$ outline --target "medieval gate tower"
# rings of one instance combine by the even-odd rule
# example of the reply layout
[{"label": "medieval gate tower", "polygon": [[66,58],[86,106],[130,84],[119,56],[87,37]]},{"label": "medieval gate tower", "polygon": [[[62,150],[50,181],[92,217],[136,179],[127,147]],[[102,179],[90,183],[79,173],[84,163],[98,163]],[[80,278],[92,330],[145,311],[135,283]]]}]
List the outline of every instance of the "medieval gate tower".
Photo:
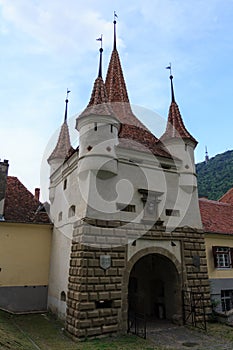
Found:
[{"label": "medieval gate tower", "polygon": [[199,209],[194,157],[194,152],[197,142],[186,129],[176,102],[173,87],[173,79],[171,75],[171,101],[166,130],[159,140],[147,129],[133,113],[130,104],[116,44],[116,24],[114,20],[114,44],[105,82],[102,77],[102,47],[100,51],[100,60],[98,76],[95,81],[89,104],[77,119],[76,128],[79,133],[79,146],[76,150],[71,147],[67,122],[67,112],[68,98],[66,102],[65,117],[56,146],[48,160],[51,169],[50,186],[51,217],[54,223],[49,290],[49,308],[66,321],[66,328],[74,339],[78,339],[126,331],[130,313],[143,313],[149,320],[163,318],[182,323],[183,305],[182,291],[186,290],[199,291],[202,295],[205,305],[209,306],[209,289],[204,239]]}]

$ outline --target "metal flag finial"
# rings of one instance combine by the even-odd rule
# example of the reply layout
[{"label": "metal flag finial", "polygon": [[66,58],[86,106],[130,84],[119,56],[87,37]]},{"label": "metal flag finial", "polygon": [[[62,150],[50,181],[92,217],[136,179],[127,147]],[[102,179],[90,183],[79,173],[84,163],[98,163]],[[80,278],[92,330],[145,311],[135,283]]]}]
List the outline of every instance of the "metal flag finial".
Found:
[{"label": "metal flag finial", "polygon": [[67,120],[67,116],[68,104],[68,95],[71,91],[67,88],[66,94],[66,98],[65,103],[66,103],[65,108],[65,112],[64,121],[66,124]]},{"label": "metal flag finial", "polygon": [[101,47],[99,48],[103,49],[102,48],[103,34],[101,34],[101,36],[95,40],[102,42],[101,43]]},{"label": "metal flag finial", "polygon": [[116,25],[117,21],[116,23],[116,18],[118,18],[117,13],[116,15],[116,11],[114,11],[114,22],[113,20],[114,28],[114,37],[113,50],[116,50]]},{"label": "metal flag finial", "polygon": [[171,68],[171,63],[168,64],[170,65],[165,68],[170,70],[170,77],[172,75]]},{"label": "metal flag finial", "polygon": [[171,89],[171,101],[174,102],[175,102],[174,88],[173,85],[173,78],[171,68],[171,63],[168,64],[170,65],[165,68],[170,70]]},{"label": "metal flag finial", "polygon": [[101,46],[99,50],[100,54],[99,68],[98,77],[101,77],[102,79],[102,56],[103,50],[102,46],[103,38],[103,34],[100,34],[102,35],[98,38],[96,40],[101,42]]},{"label": "metal flag finial", "polygon": [[68,95],[71,91],[67,88],[67,92],[66,99],[68,99]]}]

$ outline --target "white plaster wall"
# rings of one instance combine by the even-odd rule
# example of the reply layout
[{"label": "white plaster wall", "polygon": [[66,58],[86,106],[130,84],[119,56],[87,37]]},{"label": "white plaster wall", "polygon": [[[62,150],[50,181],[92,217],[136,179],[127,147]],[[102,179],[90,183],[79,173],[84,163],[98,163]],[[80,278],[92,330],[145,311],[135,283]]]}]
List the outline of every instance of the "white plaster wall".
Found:
[{"label": "white plaster wall", "polygon": [[48,306],[51,311],[58,315],[61,319],[65,319],[65,312],[66,310],[65,303],[61,301],[61,292],[63,291],[67,294],[68,286],[69,266],[71,247],[71,239],[65,235],[58,229],[54,227],[52,239],[52,246],[50,266],[49,280],[48,301]]},{"label": "white plaster wall", "polygon": [[[117,147],[112,154],[118,158],[117,174],[113,176],[97,177],[98,172],[89,170],[79,171],[82,164],[78,160],[78,155],[74,155],[51,176],[51,192],[54,198],[51,204],[51,214],[54,225],[50,272],[48,304],[50,308],[62,318],[65,318],[65,303],[60,300],[61,291],[67,292],[71,246],[73,231],[73,224],[76,220],[86,217],[96,218],[105,220],[112,219],[140,223],[143,216],[143,207],[142,196],[138,191],[138,189],[160,192],[158,207],[158,217],[163,220],[167,230],[177,227],[188,226],[195,228],[201,228],[201,222],[197,196],[196,179],[194,172],[193,157],[192,150],[189,146],[179,145],[177,153],[184,159],[176,161],[178,170],[173,167],[171,160],[155,157],[151,154]],[[175,242],[176,246],[172,247],[169,241],[140,240],[137,241],[136,247],[129,246],[129,258],[141,249],[152,246],[161,247],[169,251],[180,261],[180,242]],[[136,213],[117,210],[117,203],[136,205]],[[166,209],[172,209],[179,210],[179,216],[166,216]],[[76,209],[75,217],[67,217],[70,205],[75,205]],[[161,168],[161,163],[168,165],[169,169]],[[67,179],[67,188],[63,189],[64,179]],[[58,220],[59,212],[62,212],[62,220]],[[98,164],[94,166],[98,169]]]}]

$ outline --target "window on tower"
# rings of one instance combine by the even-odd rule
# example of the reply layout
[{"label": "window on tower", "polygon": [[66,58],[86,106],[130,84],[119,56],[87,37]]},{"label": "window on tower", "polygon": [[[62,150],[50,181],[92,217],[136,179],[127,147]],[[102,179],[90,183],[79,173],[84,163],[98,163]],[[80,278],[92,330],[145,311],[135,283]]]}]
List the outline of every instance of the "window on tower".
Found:
[{"label": "window on tower", "polygon": [[68,217],[70,217],[75,216],[75,212],[76,208],[75,205],[72,205],[69,209],[68,213]]}]

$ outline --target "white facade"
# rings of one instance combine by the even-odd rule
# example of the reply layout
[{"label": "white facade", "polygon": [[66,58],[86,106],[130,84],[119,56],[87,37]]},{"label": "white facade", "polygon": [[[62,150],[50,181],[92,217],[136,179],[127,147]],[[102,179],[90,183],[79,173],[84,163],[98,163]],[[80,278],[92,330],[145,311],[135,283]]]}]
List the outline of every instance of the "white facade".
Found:
[{"label": "white facade", "polygon": [[[186,226],[198,229],[202,228],[198,204],[196,179],[192,144],[187,145],[181,140],[180,144],[173,143],[168,145],[170,151],[176,158],[172,159],[156,156],[147,150],[141,151],[122,147],[118,140],[116,129],[115,127],[112,140],[107,133],[103,133],[103,128],[111,128],[111,117],[109,123],[105,115],[105,124],[101,123],[101,129],[97,125],[97,130],[93,131],[96,126],[92,119],[88,126],[88,138],[80,137],[80,148],[82,155],[77,151],[51,175],[50,184],[51,216],[54,222],[48,303],[51,310],[57,313],[61,318],[65,318],[65,303],[61,299],[61,292],[67,292],[69,269],[69,264],[74,222],[87,217],[103,220],[118,220],[133,223],[145,222],[152,226],[158,219],[170,232],[173,228]],[[145,208],[152,203],[152,215],[145,215]],[[147,194],[146,201],[143,201],[143,189]],[[93,146],[92,150],[86,151],[89,144]],[[98,132],[100,132],[100,142],[98,145]],[[105,150],[110,144],[111,152]],[[105,141],[103,135],[107,136]],[[93,130],[89,130],[91,125]]]}]

